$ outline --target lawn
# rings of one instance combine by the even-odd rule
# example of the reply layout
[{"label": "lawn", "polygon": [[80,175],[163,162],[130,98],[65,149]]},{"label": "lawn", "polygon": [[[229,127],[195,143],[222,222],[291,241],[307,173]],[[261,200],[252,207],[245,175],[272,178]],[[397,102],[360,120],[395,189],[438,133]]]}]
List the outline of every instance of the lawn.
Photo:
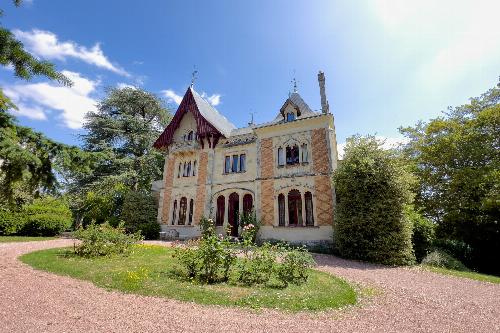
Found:
[{"label": "lawn", "polygon": [[29,253],[22,256],[21,260],[35,268],[92,282],[99,287],[144,295],[157,296],[203,304],[211,304],[227,306],[236,306],[252,308],[271,308],[296,312],[305,310],[312,311],[335,309],[356,303],[357,295],[353,288],[344,280],[323,272],[311,270],[308,281],[301,286],[291,285],[285,289],[266,287],[244,287],[226,283],[211,285],[204,285],[197,282],[185,281],[179,274],[179,266],[173,256],[174,249],[151,245],[137,245],[132,254],[126,257],[116,256],[105,258],[87,259],[78,257],[73,254],[71,249],[50,249]]},{"label": "lawn", "polygon": [[443,268],[426,265],[421,266],[426,269],[440,274],[451,275],[459,277],[471,279],[475,280],[488,282],[497,284],[500,283],[500,277],[498,276],[489,275],[468,271],[462,271]]},{"label": "lawn", "polygon": [[40,241],[56,239],[55,237],[36,237],[18,236],[0,236],[0,243],[17,242],[23,242]]}]

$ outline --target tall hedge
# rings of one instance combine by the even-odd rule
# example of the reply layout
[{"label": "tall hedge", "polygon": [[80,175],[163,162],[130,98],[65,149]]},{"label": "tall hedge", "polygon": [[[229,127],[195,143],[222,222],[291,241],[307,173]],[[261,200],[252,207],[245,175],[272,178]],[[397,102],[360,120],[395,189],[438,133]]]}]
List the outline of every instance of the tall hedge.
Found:
[{"label": "tall hedge", "polygon": [[412,247],[412,224],[404,212],[406,205],[410,203],[412,198],[410,188],[413,179],[402,163],[391,152],[381,148],[381,143],[372,137],[364,137],[356,136],[349,139],[346,146],[344,158],[335,172],[333,178],[337,200],[335,209],[334,240],[338,252],[344,257],[391,265],[401,265],[414,263],[415,259]]},{"label": "tall hedge", "polygon": [[30,204],[23,207],[24,222],[22,227],[18,233],[23,235],[32,236],[54,236],[71,228],[72,222],[72,213],[67,202],[63,199],[51,197],[44,197],[35,200]]},{"label": "tall hedge", "polygon": [[157,205],[156,200],[153,195],[149,193],[137,192],[131,191],[126,194],[122,209],[121,218],[125,223],[125,227],[128,232],[134,232],[141,231],[141,233],[145,239],[155,239],[159,238],[160,226],[157,222]]}]

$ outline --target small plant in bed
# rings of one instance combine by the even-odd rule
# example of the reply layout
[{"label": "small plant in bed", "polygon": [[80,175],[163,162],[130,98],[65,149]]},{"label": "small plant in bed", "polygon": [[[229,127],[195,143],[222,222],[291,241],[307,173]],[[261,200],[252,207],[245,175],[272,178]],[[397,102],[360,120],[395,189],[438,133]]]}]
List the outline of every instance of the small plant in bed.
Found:
[{"label": "small plant in bed", "polygon": [[201,240],[180,244],[173,248],[140,244],[132,245],[126,256],[120,255],[98,256],[80,256],[70,249],[51,249],[30,253],[21,257],[22,261],[36,268],[91,281],[98,286],[138,294],[164,297],[203,304],[213,304],[227,306],[238,306],[252,308],[269,308],[293,311],[314,311],[340,308],[356,303],[356,292],[347,282],[332,275],[311,269],[312,262],[305,251],[294,250],[268,245],[261,247],[242,248],[241,246],[212,233],[205,236]]}]

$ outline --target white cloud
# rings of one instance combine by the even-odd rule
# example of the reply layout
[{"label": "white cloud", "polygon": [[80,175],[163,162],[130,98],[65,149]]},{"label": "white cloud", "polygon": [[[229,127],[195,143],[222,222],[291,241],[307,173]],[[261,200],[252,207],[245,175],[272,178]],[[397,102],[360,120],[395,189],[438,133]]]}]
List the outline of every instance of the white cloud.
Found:
[{"label": "white cloud", "polygon": [[10,97],[19,107],[18,114],[29,117],[33,119],[46,119],[47,110],[53,110],[60,111],[62,120],[64,125],[72,129],[78,129],[82,127],[85,114],[92,111],[95,112],[97,101],[91,97],[99,83],[98,81],[93,81],[82,76],[78,73],[67,71],[61,72],[72,80],[74,84],[70,87],[61,86],[47,82],[28,84],[19,84],[13,85],[5,89],[5,94]]},{"label": "white cloud", "polygon": [[40,57],[50,59],[64,60],[69,57],[78,59],[95,66],[106,69],[123,76],[130,77],[130,74],[126,72],[123,68],[111,63],[109,59],[104,54],[98,42],[93,47],[89,48],[79,45],[72,41],[59,41],[57,35],[51,32],[35,29],[31,31],[22,31],[17,29],[13,31],[16,37],[22,41],[31,52]]},{"label": "white cloud", "polygon": [[12,113],[17,116],[23,116],[31,119],[38,120],[47,120],[47,117],[45,112],[44,109],[39,106],[33,105],[35,106],[29,106],[22,103],[18,103],[20,104],[17,104],[18,110],[11,110],[11,114]]},{"label": "white cloud", "polygon": [[409,50],[411,55],[418,57],[416,66],[415,79],[419,85],[432,90],[444,87],[457,80],[470,79],[471,75],[482,72],[487,68],[500,69],[500,30],[498,26],[498,14],[500,10],[500,2],[496,0],[484,0],[468,1],[446,0],[439,1],[431,0],[412,1],[388,0],[378,0],[373,2],[376,15],[397,44]]},{"label": "white cloud", "polygon": [[204,92],[201,94],[202,98],[206,99],[212,106],[216,106],[220,104],[220,99],[221,95],[219,94],[213,94],[210,96],[209,96]]},{"label": "white cloud", "polygon": [[117,83],[117,85],[119,89],[127,88],[131,88],[135,89],[137,88],[133,85],[121,82]]},{"label": "white cloud", "polygon": [[173,102],[177,104],[178,105],[181,103],[183,96],[181,96],[177,94],[172,90],[171,89],[167,89],[160,92],[166,97],[168,102]]},{"label": "white cloud", "polygon": [[[176,93],[172,90],[171,89],[161,91],[161,92],[167,99],[168,102],[173,102],[178,105],[181,103],[183,96],[181,96]],[[209,96],[206,92],[202,92],[201,97],[208,101],[212,106],[216,106],[220,104],[221,95],[219,94],[213,94]]]},{"label": "white cloud", "polygon": [[[383,149],[389,149],[396,148],[401,144],[408,143],[408,139],[403,137],[391,137],[375,136],[375,138],[383,145],[381,145]],[[345,151],[346,143],[347,142],[344,142],[337,145],[338,155],[339,159],[343,159]]]}]

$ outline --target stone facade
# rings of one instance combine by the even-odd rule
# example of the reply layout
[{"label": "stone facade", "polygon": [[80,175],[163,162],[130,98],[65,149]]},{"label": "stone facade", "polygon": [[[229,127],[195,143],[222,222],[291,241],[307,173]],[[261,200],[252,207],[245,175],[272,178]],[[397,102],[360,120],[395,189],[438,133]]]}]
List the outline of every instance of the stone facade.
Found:
[{"label": "stone facade", "polygon": [[[164,150],[166,157],[163,186],[160,192],[160,203],[158,218],[163,230],[183,238],[197,237],[200,233],[199,221],[202,216],[211,217],[217,225],[217,231],[222,233],[228,225],[238,226],[238,214],[244,211],[254,211],[262,224],[258,237],[264,239],[277,239],[294,242],[330,242],[333,235],[334,192],[331,182],[331,176],[337,164],[337,150],[333,115],[326,108],[321,112],[313,112],[296,92],[290,95],[275,118],[268,123],[237,129],[224,118],[193,90],[189,88],[172,122],[154,146]],[[238,236],[242,228],[236,228],[232,235]]]}]

